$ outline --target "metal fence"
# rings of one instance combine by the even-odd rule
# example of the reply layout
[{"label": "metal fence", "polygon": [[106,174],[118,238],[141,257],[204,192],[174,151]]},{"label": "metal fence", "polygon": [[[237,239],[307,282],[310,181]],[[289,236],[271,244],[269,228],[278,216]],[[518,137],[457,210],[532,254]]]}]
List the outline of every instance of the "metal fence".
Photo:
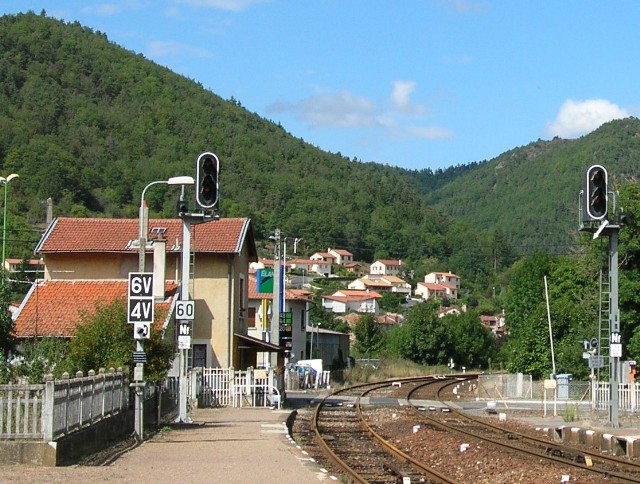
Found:
[{"label": "metal fence", "polygon": [[280,407],[282,402],[279,388],[282,388],[281,376],[275,375],[274,370],[258,370],[252,369],[244,371],[227,368],[195,368],[192,372],[190,378],[197,383],[191,386],[192,390],[192,399],[197,400],[199,406],[206,407],[232,406],[235,408],[247,405],[255,407],[261,406],[265,407],[274,406]]},{"label": "metal fence", "polygon": [[45,384],[33,385],[0,385],[0,439],[30,439],[53,441],[62,436],[109,416],[127,410],[129,403],[129,389],[128,380],[122,372],[111,369],[107,372],[102,370],[96,374],[92,370],[86,378],[79,372],[74,379],[65,374],[61,380],[48,379]]}]

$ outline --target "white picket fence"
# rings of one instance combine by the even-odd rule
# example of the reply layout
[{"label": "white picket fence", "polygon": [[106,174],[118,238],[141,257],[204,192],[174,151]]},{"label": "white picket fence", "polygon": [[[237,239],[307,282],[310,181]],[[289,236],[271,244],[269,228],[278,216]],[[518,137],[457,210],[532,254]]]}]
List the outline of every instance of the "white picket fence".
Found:
[{"label": "white picket fence", "polygon": [[198,383],[191,387],[195,393],[191,398],[198,402],[199,407],[214,407],[231,406],[235,408],[246,406],[259,407],[274,407],[281,408],[281,378],[277,377],[273,370],[260,370],[250,369],[245,371],[235,370],[231,368],[196,368],[192,371],[191,378]]},{"label": "white picket fence", "polygon": [[[618,408],[625,411],[636,412],[640,411],[640,385],[635,383],[621,384],[618,385]],[[593,408],[601,410],[608,408],[610,400],[610,384],[607,382],[594,382],[592,388],[593,395],[592,404]]]},{"label": "white picket fence", "polygon": [[99,420],[127,409],[129,401],[129,389],[128,380],[122,372],[111,369],[107,373],[102,369],[99,373],[89,372],[89,376],[83,377],[80,371],[75,378],[68,378],[68,374],[60,380],[48,379],[45,384],[27,385],[0,385],[0,439],[28,439],[43,440],[49,442]]}]

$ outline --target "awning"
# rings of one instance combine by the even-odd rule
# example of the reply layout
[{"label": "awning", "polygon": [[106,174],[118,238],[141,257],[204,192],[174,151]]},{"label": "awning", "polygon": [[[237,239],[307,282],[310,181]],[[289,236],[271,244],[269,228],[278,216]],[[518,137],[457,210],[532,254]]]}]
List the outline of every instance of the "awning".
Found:
[{"label": "awning", "polygon": [[250,349],[263,352],[277,352],[284,351],[284,348],[249,336],[234,333],[234,336],[240,340],[238,347],[240,349]]}]

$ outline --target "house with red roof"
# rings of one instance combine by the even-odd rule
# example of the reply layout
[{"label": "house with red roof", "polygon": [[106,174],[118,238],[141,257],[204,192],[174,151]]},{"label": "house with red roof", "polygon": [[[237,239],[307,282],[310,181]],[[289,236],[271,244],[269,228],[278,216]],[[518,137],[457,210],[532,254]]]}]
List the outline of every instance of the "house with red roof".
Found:
[{"label": "house with red roof", "polygon": [[374,291],[348,290],[340,290],[328,296],[324,296],[322,299],[323,308],[334,313],[343,314],[351,312],[366,313],[371,313],[375,315],[379,313],[379,300],[382,296],[378,293]]},{"label": "house with red roof", "polygon": [[[72,338],[83,313],[95,311],[97,305],[108,304],[114,300],[127,298],[129,273],[138,272],[139,248],[139,219],[72,218],[62,217],[53,219],[34,251],[44,261],[44,277],[35,283],[16,312],[14,323],[14,335],[21,340],[48,336]],[[255,365],[257,351],[276,351],[275,347],[250,337],[247,333],[249,262],[258,260],[251,221],[243,217],[213,220],[191,226],[189,299],[195,301],[195,317],[192,330],[193,366],[246,368]],[[181,219],[151,219],[149,223],[145,251],[146,267],[153,267],[156,322],[170,332],[174,309],[179,293],[183,242],[183,223]],[[166,337],[176,338],[175,334],[164,333]]]},{"label": "house with red roof", "polygon": [[458,299],[458,292],[460,288],[460,277],[454,274],[447,272],[433,272],[425,275],[424,282],[418,282],[415,291],[416,297],[421,297],[425,300],[432,299]]},{"label": "house with red roof", "polygon": [[336,264],[344,266],[353,262],[353,254],[345,249],[333,249],[329,248],[328,253],[333,256]]},{"label": "house with red roof", "polygon": [[368,274],[353,281],[348,284],[348,289],[359,290],[371,290],[379,292],[388,292],[400,294],[407,296],[411,296],[411,285],[407,283],[402,279],[395,276],[384,276]]},{"label": "house with red roof", "polygon": [[379,275],[398,276],[399,272],[403,268],[403,264],[401,260],[388,260],[380,259],[372,263],[369,270],[371,275]]}]

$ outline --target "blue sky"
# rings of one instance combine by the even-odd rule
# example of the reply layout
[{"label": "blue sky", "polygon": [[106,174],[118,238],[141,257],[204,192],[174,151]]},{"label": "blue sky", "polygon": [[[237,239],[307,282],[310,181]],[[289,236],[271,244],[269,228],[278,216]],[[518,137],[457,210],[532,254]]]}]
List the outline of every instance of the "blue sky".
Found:
[{"label": "blue sky", "polygon": [[612,3],[593,0],[323,0],[112,0],[108,1],[72,0],[15,0],[0,3],[1,14],[45,10],[49,16],[79,23],[106,34],[110,40],[193,80],[225,99],[234,98],[250,111],[281,124],[289,133],[334,154],[412,169],[441,168],[485,160],[538,139],[574,138],[587,134],[608,120],[638,115],[640,111],[640,58],[639,49],[640,1],[624,0]]}]

